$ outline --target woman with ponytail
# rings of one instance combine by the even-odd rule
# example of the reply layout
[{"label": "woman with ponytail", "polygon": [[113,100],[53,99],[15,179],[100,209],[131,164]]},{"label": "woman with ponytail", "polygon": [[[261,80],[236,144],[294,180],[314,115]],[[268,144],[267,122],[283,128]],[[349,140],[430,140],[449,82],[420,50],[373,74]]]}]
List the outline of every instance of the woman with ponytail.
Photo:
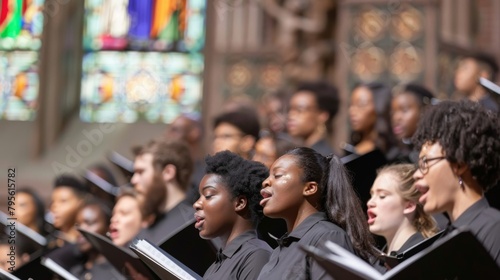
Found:
[{"label": "woman with ponytail", "polygon": [[402,252],[425,239],[434,235],[437,230],[436,223],[431,215],[424,212],[423,207],[418,201],[421,194],[414,186],[413,175],[416,169],[415,165],[411,164],[399,164],[387,166],[378,171],[378,175],[371,189],[371,199],[367,202],[368,210],[368,223],[370,231],[374,234],[384,237],[386,241],[386,245],[383,249],[384,253],[393,255]]},{"label": "woman with ponytail", "polygon": [[325,241],[329,240],[352,252],[368,262],[374,262],[375,254],[373,247],[373,240],[366,223],[359,200],[354,192],[344,168],[338,157],[334,156],[325,157],[309,148],[301,147],[289,151],[273,163],[270,170],[270,175],[263,183],[261,206],[265,215],[272,218],[281,218],[286,221],[288,233],[277,240],[279,245],[273,252],[269,261],[263,268],[258,279],[330,279],[329,275],[316,263],[299,249],[299,244],[320,247],[324,246]]}]

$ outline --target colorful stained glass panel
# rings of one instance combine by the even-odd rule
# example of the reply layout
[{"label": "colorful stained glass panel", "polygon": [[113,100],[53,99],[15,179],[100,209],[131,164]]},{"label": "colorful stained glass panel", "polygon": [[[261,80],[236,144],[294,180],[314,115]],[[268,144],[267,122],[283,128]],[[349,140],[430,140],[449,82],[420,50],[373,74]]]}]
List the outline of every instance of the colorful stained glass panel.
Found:
[{"label": "colorful stained glass panel", "polygon": [[38,59],[38,52],[17,51],[5,52],[0,51],[0,119],[26,121],[34,119],[37,105],[38,89],[39,81],[37,71],[36,63]]},{"label": "colorful stained glass panel", "polygon": [[84,49],[88,51],[111,50],[134,50],[157,51],[198,52],[203,48],[204,40],[205,0],[86,0],[85,8]]},{"label": "colorful stained glass panel", "polygon": [[39,81],[37,63],[38,65],[38,51],[41,46],[41,36],[44,22],[43,5],[45,0],[2,0],[0,3],[0,119],[11,120],[29,121],[34,119],[36,114]]},{"label": "colorful stained glass panel", "polygon": [[180,113],[199,111],[202,84],[201,75],[203,68],[203,56],[194,54],[146,52],[98,52],[85,55],[83,62],[83,73],[80,116],[83,121],[90,122],[123,122],[130,123],[141,119],[145,119],[150,122],[170,122]]},{"label": "colorful stained glass panel", "polygon": [[168,123],[181,113],[199,112],[202,94],[202,76],[204,65],[202,51],[204,43],[205,0],[87,0],[85,4],[84,45],[83,72],[81,94],[81,104],[80,117],[85,122],[135,122],[143,119],[155,123],[159,122]]}]

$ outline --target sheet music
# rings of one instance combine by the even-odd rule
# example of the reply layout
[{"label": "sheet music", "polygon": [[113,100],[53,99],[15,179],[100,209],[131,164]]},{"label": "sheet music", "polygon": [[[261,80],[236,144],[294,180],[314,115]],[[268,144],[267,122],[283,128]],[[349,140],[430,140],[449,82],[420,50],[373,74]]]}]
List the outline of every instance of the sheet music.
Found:
[{"label": "sheet music", "polygon": [[188,273],[174,262],[166,256],[160,251],[148,242],[144,240],[137,240],[135,244],[136,248],[142,251],[146,254],[153,260],[177,276],[181,279],[192,280],[197,280],[193,276]]}]

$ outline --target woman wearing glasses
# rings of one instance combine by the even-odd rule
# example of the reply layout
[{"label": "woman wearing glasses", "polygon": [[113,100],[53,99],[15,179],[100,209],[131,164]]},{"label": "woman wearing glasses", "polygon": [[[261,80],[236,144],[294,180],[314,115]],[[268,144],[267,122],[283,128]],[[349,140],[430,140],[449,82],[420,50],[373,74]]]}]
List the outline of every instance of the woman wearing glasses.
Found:
[{"label": "woman wearing glasses", "polygon": [[414,173],[415,187],[423,194],[418,201],[424,205],[424,211],[428,213],[446,212],[450,220],[449,229],[467,226],[490,253],[494,260],[500,265],[500,211],[490,207],[483,194],[496,184],[500,177],[500,123],[497,116],[485,110],[477,103],[469,101],[452,102],[448,101],[443,101],[429,110],[420,121],[418,129],[413,139],[416,147],[420,152],[419,157],[418,170]]}]

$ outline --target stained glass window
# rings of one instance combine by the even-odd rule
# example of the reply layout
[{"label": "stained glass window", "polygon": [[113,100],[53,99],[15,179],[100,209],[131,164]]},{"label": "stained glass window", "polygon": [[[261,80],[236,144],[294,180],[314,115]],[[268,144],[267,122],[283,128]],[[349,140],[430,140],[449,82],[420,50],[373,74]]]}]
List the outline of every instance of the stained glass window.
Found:
[{"label": "stained glass window", "polygon": [[170,123],[179,113],[195,112],[199,111],[202,94],[202,76],[204,65],[202,51],[204,43],[205,0],[87,0],[85,4],[84,47],[80,117],[85,122],[124,122],[128,123],[143,119],[153,123]]},{"label": "stained glass window", "polygon": [[22,0],[2,0],[0,6],[0,119],[11,120],[33,120],[36,112],[39,80],[38,75],[38,51],[41,46],[41,35],[44,23],[43,10],[44,0],[34,0],[30,1]]}]

